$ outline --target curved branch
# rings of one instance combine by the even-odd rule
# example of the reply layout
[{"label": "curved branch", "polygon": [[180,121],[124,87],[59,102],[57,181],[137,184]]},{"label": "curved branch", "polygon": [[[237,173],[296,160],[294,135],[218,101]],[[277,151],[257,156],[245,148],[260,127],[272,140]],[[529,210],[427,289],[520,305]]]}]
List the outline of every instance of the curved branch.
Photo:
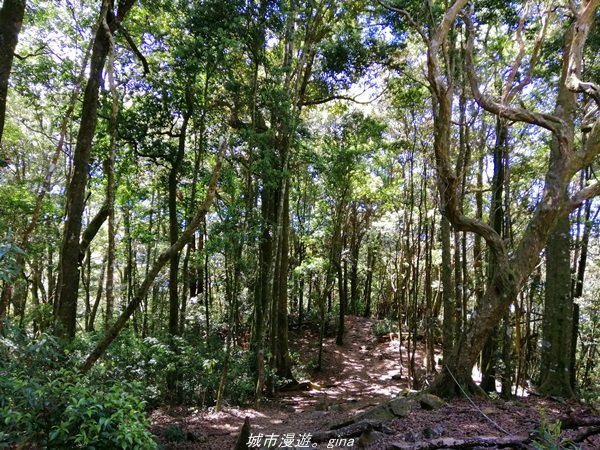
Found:
[{"label": "curved branch", "polygon": [[[545,10],[545,15],[541,18],[542,26],[540,32],[536,35],[530,59],[529,66],[523,79],[517,86],[513,86],[514,79],[518,68],[522,62],[524,54],[524,44],[522,38],[522,22],[519,23],[519,28],[517,31],[517,38],[520,47],[519,54],[511,71],[505,94],[503,94],[502,99],[503,103],[509,103],[517,93],[522,91],[524,87],[528,85],[533,80],[533,73],[538,61],[541,47],[544,41],[550,20],[550,16],[552,13],[552,1],[548,1]],[[525,12],[522,17],[523,21],[526,17],[528,12]]]},{"label": "curved branch", "polygon": [[584,92],[593,97],[598,103],[598,88],[592,83],[583,83],[580,79],[582,72],[584,47],[594,20],[595,14],[599,0],[585,0],[576,13],[576,21],[573,27],[573,37],[568,55],[568,73],[566,81],[566,85],[569,90],[577,92]]},{"label": "curved branch", "polygon": [[585,201],[600,195],[600,181],[581,189],[577,192],[570,198],[569,202],[569,206],[571,211],[577,208]]},{"label": "curved branch", "polygon": [[135,43],[130,35],[125,28],[121,28],[121,32],[125,38],[131,49],[140,61],[143,67],[143,76],[147,75],[150,71],[148,63],[145,57],[139,49]]},{"label": "curved branch", "polygon": [[480,220],[468,217],[463,214],[459,205],[459,201],[456,176],[453,172],[449,160],[449,148],[452,111],[451,98],[452,92],[441,73],[439,55],[442,51],[442,46],[447,37],[450,25],[455,21],[458,14],[467,2],[462,0],[456,0],[452,6],[446,13],[442,22],[435,32],[429,44],[428,59],[428,77],[432,90],[438,101],[437,116],[435,120],[435,127],[434,148],[438,173],[442,212],[457,230],[473,232],[484,238],[497,258],[498,265],[506,265],[508,252],[500,235],[488,224]]},{"label": "curved branch", "polygon": [[585,82],[580,79],[583,69],[583,55],[584,47],[594,20],[595,14],[599,1],[597,0],[587,0],[576,13],[576,22],[573,28],[573,37],[568,56],[569,60],[568,67],[568,74],[565,82],[568,89],[575,92],[585,93],[595,101],[596,105],[600,107],[600,88],[595,83]]},{"label": "curved branch", "polygon": [[401,15],[410,23],[413,28],[420,36],[425,43],[429,43],[426,35],[421,29],[419,25],[413,18],[408,11],[400,8],[395,7],[386,3],[381,0],[377,0],[380,5],[384,8],[391,12],[395,12]]},{"label": "curved branch", "polygon": [[101,208],[98,212],[90,222],[82,234],[80,242],[80,246],[79,263],[81,264],[90,245],[93,240],[108,217],[110,211],[109,206],[105,201]]},{"label": "curved branch", "polygon": [[375,97],[365,101],[357,100],[358,95],[353,97],[344,95],[334,95],[317,99],[307,100],[302,102],[302,106],[312,106],[326,103],[330,101],[337,100],[344,100],[363,105],[367,105],[371,104],[385,94],[388,88],[384,88],[382,92],[376,95]]},{"label": "curved branch", "polygon": [[311,106],[323,104],[335,100],[344,100],[360,104],[368,104],[371,102],[364,102],[356,100],[356,98],[348,96],[342,95],[332,95],[332,96],[311,100],[307,100],[302,102],[302,106]]},{"label": "curved branch", "polygon": [[551,114],[535,112],[520,108],[512,107],[495,101],[481,92],[473,61],[473,54],[474,40],[473,25],[470,17],[464,14],[463,19],[467,28],[467,42],[465,54],[465,62],[467,73],[473,96],[478,105],[487,111],[499,116],[513,121],[524,122],[542,127],[556,134],[559,139],[563,135],[566,128],[565,122],[558,117]]},{"label": "curved branch", "polygon": [[462,10],[469,2],[469,0],[456,0],[450,8],[444,15],[442,22],[433,37],[434,45],[431,46],[435,48],[435,45],[441,45],[448,35],[450,28]]}]

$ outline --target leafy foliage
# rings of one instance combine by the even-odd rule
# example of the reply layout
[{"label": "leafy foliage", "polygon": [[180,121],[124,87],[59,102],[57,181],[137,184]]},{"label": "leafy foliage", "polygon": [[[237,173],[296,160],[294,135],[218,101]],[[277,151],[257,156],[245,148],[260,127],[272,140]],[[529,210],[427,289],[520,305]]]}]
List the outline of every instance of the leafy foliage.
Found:
[{"label": "leafy foliage", "polygon": [[[225,354],[222,341],[216,336],[207,343],[193,336],[182,337],[166,336],[141,338],[132,332],[128,331],[122,333],[107,354],[106,362],[99,365],[94,372],[94,376],[101,379],[119,379],[140,382],[140,395],[149,406],[156,406],[171,401],[170,396],[174,393],[169,389],[168,382],[169,374],[177,374],[176,391],[185,404],[207,407],[214,405]],[[249,353],[235,347],[230,362],[226,398],[234,404],[249,404],[253,398],[255,383],[248,370],[250,363]]]},{"label": "leafy foliage", "polygon": [[121,380],[117,383],[112,379],[101,380],[81,377],[76,371],[70,368],[69,359],[61,350],[60,344],[55,337],[44,335],[34,341],[15,328],[8,327],[8,332],[0,341],[0,421],[3,425],[0,434],[0,447],[21,446],[39,446],[50,449],[78,448],[87,449],[104,449],[113,448],[149,450],[155,449],[156,445],[147,429],[149,422],[144,413],[145,405],[141,398],[141,385],[137,382]]},{"label": "leafy foliage", "polygon": [[540,411],[540,425],[536,432],[537,436],[533,443],[533,447],[539,450],[564,450],[577,449],[578,447],[571,441],[561,437],[561,424],[560,419],[553,423],[548,422],[546,417],[544,411]]},{"label": "leafy foliage", "polygon": [[24,257],[27,255],[15,243],[11,233],[8,232],[3,242],[0,242],[0,281],[7,283],[10,283],[16,279],[22,269],[18,262],[18,256]]}]

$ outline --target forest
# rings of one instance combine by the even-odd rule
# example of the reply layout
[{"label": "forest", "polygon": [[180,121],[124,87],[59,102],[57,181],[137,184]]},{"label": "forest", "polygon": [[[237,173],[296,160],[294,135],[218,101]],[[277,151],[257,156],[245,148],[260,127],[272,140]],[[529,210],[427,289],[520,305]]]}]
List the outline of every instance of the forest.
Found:
[{"label": "forest", "polygon": [[600,449],[600,194],[600,0],[2,0],[0,12],[0,449],[58,449],[367,448],[414,449],[458,448]]}]

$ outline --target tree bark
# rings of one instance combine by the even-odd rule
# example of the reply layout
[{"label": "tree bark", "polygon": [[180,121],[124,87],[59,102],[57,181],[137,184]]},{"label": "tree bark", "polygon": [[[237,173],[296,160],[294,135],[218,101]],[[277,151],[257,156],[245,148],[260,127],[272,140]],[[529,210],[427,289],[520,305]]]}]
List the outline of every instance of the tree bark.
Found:
[{"label": "tree bark", "polygon": [[365,309],[364,316],[370,319],[371,315],[372,287],[373,273],[375,265],[375,259],[374,238],[370,238],[367,247],[367,258],[366,277],[364,291],[364,297]]},{"label": "tree bark", "polygon": [[[573,323],[573,299],[571,293],[571,271],[570,258],[571,230],[569,216],[564,214],[558,221],[557,226],[550,237],[546,247],[546,284],[542,330],[542,378],[539,390],[544,394],[570,397],[574,395],[571,385],[571,370],[573,357],[571,347]],[[563,64],[557,100],[554,114],[565,122],[565,137],[567,141],[562,145],[574,148],[574,123],[577,106],[576,94],[567,87],[568,65]],[[561,169],[563,148],[557,138],[553,137],[550,147],[550,171]],[[565,38],[563,54],[569,55],[573,37],[573,30],[569,30]],[[560,200],[564,203],[568,200],[568,186],[564,185]]]},{"label": "tree bark", "polygon": [[[508,154],[508,128],[505,120],[497,116],[495,129],[496,135],[496,140],[493,153],[493,168],[492,191],[490,211],[490,222],[493,228],[500,236],[504,237],[504,215],[503,202],[505,181],[506,165]],[[498,366],[500,341],[498,337],[499,330],[496,326],[486,341],[483,349],[481,367],[482,375],[481,388],[487,392],[496,392],[496,369]],[[490,254],[488,270],[491,274],[495,269],[495,261],[492,254]]]},{"label": "tree bark", "polygon": [[117,135],[117,127],[119,107],[119,101],[114,76],[115,42],[107,23],[103,22],[109,41],[109,46],[107,70],[107,77],[112,98],[111,111],[109,122],[109,132],[110,138],[109,143],[108,156],[104,162],[104,166],[106,179],[106,203],[108,210],[108,233],[106,279],[106,306],[104,328],[109,329],[113,317],[114,301],[114,277],[116,257],[116,252],[115,195],[116,191],[115,170]]},{"label": "tree bark", "polygon": [[542,342],[541,383],[538,390],[543,394],[565,397],[570,397],[574,396],[570,380],[571,361],[574,356],[571,352],[571,346],[573,322],[573,300],[571,296],[570,249],[570,222],[568,216],[561,219],[546,247],[546,276],[544,310],[542,328]]},{"label": "tree bark", "polygon": [[[508,252],[501,237],[488,225],[462,215],[457,206],[456,178],[449,167],[449,150],[451,118],[451,92],[441,72],[440,56],[442,43],[460,11],[467,1],[457,0],[449,9],[429,41],[428,62],[429,83],[440,106],[434,116],[435,135],[434,145],[443,213],[447,215],[455,228],[480,234],[486,241],[497,262],[496,269],[487,284],[482,304],[474,311],[461,345],[457,346],[445,368],[432,384],[431,391],[450,396],[460,393],[458,386],[475,387],[469,374],[490,331],[498,324],[506,308],[515,300],[518,293],[539,261],[539,256],[556,224],[587,199],[600,193],[600,185],[588,186],[566,199],[564,194],[573,175],[584,167],[600,153],[600,126],[593,127],[585,147],[576,154],[572,147],[573,140],[570,126],[561,118],[554,115],[534,112],[497,103],[481,93],[472,59],[473,45],[473,31],[470,16],[463,16],[468,32],[466,63],[473,96],[480,106],[492,113],[511,120],[522,121],[551,130],[560,150],[558,159],[551,162],[546,178],[542,199],[537,205],[520,242],[512,253]],[[568,34],[570,43],[569,50],[563,57],[563,67],[568,75],[565,82],[569,90],[590,93],[590,84],[579,81],[583,48],[598,5],[598,0],[591,0],[580,7]]]},{"label": "tree bark", "polygon": [[[187,109],[183,116],[183,122],[179,133],[177,153],[171,164],[168,180],[168,206],[169,228],[169,241],[170,245],[174,245],[177,241],[179,236],[179,223],[177,211],[177,194],[179,175],[185,152],[188,125],[193,111],[193,100],[191,97],[191,92],[188,87],[186,90]],[[168,327],[170,335],[175,336],[179,334],[179,301],[178,282],[180,253],[176,253],[171,256],[169,263],[169,323]]]},{"label": "tree bark", "polygon": [[89,74],[84,93],[80,123],[74,155],[72,176],[68,187],[67,204],[67,215],[61,249],[56,321],[56,333],[60,336],[70,339],[75,336],[79,285],[79,261],[80,247],[79,243],[85,199],[85,195],[92,142],[96,130],[99,89],[100,83],[103,77],[103,70],[110,47],[110,38],[108,31],[113,34],[117,31],[126,15],[134,4],[134,0],[125,0],[119,1],[116,16],[112,8],[112,2],[103,0],[100,14],[100,23],[106,21],[108,30],[102,26],[98,27],[92,48]]},{"label": "tree bark", "polygon": [[9,79],[19,34],[22,26],[26,4],[26,0],[4,0],[0,13],[0,56],[0,87],[0,146],[2,141],[5,119]]}]

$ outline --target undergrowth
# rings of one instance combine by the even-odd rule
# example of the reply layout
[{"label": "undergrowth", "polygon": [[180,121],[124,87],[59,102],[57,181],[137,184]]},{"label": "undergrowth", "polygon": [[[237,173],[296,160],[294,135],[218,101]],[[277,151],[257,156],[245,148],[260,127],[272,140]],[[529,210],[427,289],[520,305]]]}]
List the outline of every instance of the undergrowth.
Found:
[{"label": "undergrowth", "polygon": [[[45,334],[33,338],[24,330],[6,323],[0,336],[0,448],[95,449],[156,449],[156,444],[148,430],[150,423],[147,412],[161,404],[185,404],[203,408],[214,405],[224,359],[223,341],[216,337],[208,342],[193,336],[141,338],[131,331],[125,330],[86,376],[79,374],[78,367],[101,336],[97,334],[82,334],[65,346],[56,337]],[[249,352],[233,347],[231,355],[225,399],[231,404],[242,405],[252,403],[254,394],[254,382],[248,369],[250,362]]]}]

